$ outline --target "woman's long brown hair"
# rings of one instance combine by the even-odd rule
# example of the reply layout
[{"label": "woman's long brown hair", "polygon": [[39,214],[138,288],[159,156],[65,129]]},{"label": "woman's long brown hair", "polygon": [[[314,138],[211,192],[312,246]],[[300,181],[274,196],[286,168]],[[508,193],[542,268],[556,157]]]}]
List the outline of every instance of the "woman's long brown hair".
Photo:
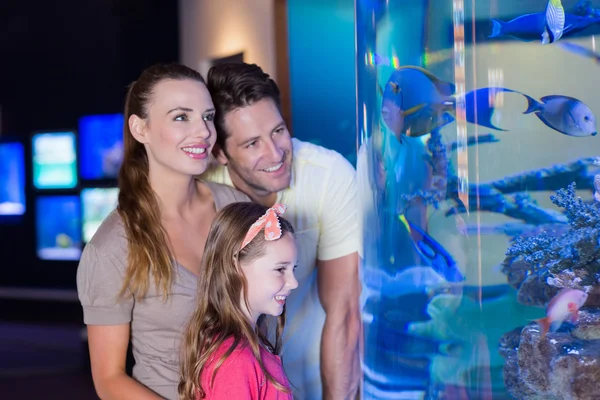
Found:
[{"label": "woman's long brown hair", "polygon": [[[213,220],[204,251],[199,279],[197,308],[192,316],[182,342],[181,377],[178,389],[181,400],[194,400],[198,392],[202,399],[207,393],[201,385],[200,379],[208,360],[227,338],[233,338],[233,343],[221,359],[216,362],[210,381],[213,382],[219,368],[238,345],[249,345],[267,379],[279,390],[288,392],[287,388],[275,379],[265,368],[260,353],[260,344],[264,345],[274,354],[278,355],[281,350],[281,338],[285,322],[285,306],[283,313],[278,317],[274,344],[267,339],[268,332],[267,319],[263,314],[259,319],[254,330],[243,311],[240,302],[240,294],[244,294],[247,304],[247,293],[246,280],[239,265],[255,260],[264,254],[266,241],[263,234],[257,235],[243,250],[239,251],[242,242],[251,225],[267,211],[267,207],[254,203],[232,203],[223,208]],[[283,218],[279,216],[280,226],[284,235],[294,233],[292,225]]]},{"label": "woman's long brown hair", "polygon": [[155,193],[150,185],[148,176],[149,170],[148,157],[144,146],[133,137],[129,127],[129,120],[132,115],[148,120],[148,108],[153,99],[153,91],[157,84],[165,80],[191,80],[204,83],[202,76],[196,71],[185,66],[177,64],[160,64],[146,69],[136,81],[131,84],[126,97],[124,131],[124,149],[123,162],[119,172],[119,193],[117,210],[123,222],[128,243],[128,256],[126,272],[120,295],[130,291],[137,299],[143,297],[147,292],[152,281],[165,299],[170,291],[173,279],[173,258],[168,245],[167,234],[162,225],[159,204]]}]

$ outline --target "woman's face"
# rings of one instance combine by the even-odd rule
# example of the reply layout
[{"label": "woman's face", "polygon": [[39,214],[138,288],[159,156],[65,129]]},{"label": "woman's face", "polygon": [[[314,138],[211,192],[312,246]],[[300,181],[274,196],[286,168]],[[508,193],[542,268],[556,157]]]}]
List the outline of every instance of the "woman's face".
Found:
[{"label": "woman's face", "polygon": [[192,176],[202,174],[207,168],[209,164],[209,156],[215,143],[216,133],[214,125],[214,106],[210,95],[205,85],[198,81],[189,79],[177,80],[167,79],[156,84],[152,92],[147,109],[148,119],[142,120],[134,115],[129,120],[131,130],[137,140],[144,144],[148,155],[150,174],[175,173]]}]

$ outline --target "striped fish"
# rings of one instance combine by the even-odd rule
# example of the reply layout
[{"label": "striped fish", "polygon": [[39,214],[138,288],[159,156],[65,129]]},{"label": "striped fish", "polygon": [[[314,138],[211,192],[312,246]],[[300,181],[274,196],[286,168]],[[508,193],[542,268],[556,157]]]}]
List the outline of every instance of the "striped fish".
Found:
[{"label": "striped fish", "polygon": [[561,0],[549,0],[546,11],[544,32],[542,34],[542,44],[554,43],[560,39],[565,29],[565,12]]}]

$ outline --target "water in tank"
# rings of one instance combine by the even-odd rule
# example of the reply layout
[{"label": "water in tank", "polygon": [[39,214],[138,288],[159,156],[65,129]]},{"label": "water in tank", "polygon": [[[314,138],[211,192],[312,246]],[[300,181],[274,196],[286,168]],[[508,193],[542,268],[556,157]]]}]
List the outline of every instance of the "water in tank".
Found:
[{"label": "water in tank", "polygon": [[361,306],[364,330],[362,398],[368,399],[600,399],[600,245],[600,138],[597,134],[600,111],[600,51],[595,44],[600,32],[600,1],[553,0],[355,0],[356,14],[358,145],[357,172],[363,219],[362,283]]}]

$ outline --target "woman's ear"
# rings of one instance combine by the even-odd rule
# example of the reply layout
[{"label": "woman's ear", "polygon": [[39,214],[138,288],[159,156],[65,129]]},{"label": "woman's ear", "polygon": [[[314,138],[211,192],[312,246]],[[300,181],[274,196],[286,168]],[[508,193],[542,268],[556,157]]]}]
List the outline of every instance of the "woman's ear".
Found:
[{"label": "woman's ear", "polygon": [[133,137],[139,142],[143,144],[148,143],[147,132],[148,132],[147,127],[146,121],[136,115],[130,115],[128,122],[130,131]]}]

